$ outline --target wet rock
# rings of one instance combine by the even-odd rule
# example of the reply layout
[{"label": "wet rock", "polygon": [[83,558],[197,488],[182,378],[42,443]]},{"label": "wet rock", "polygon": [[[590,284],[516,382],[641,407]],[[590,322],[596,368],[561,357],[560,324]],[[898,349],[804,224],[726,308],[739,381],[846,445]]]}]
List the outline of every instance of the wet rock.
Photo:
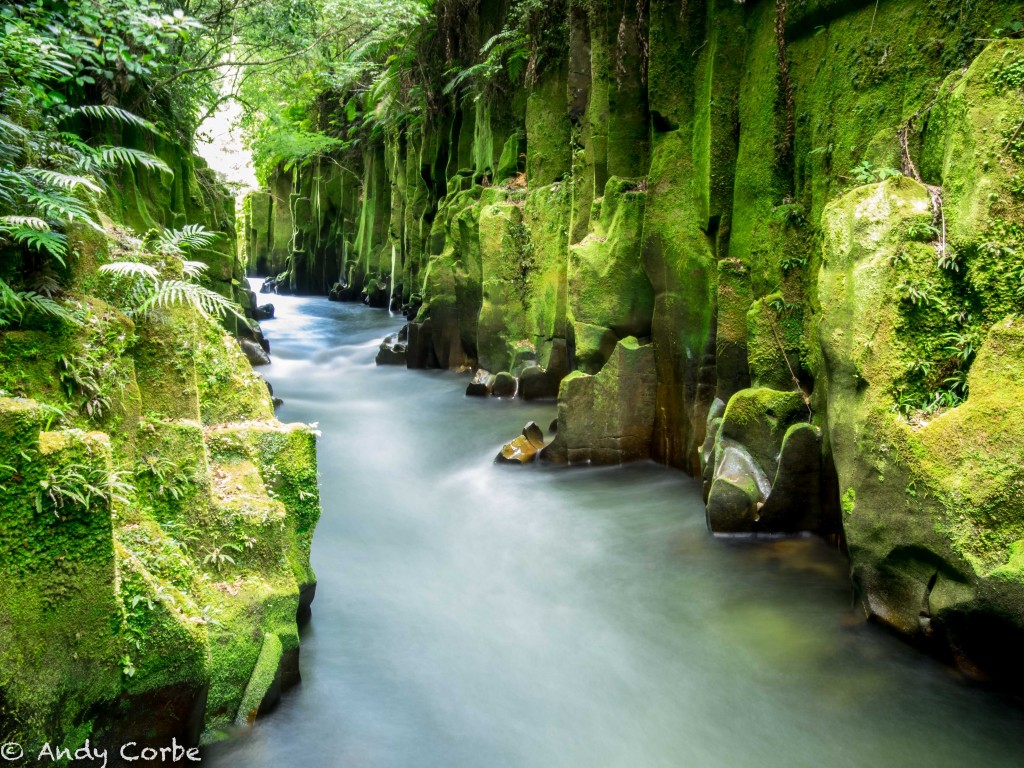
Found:
[{"label": "wet rock", "polygon": [[466,396],[482,397],[490,396],[495,377],[486,370],[481,368],[476,371],[471,382],[467,385]]},{"label": "wet rock", "polygon": [[524,464],[529,463],[535,460],[537,456],[538,450],[529,439],[521,435],[503,446],[496,458],[495,461],[499,463],[515,463]]},{"label": "wet rock", "polygon": [[376,275],[369,275],[361,293],[362,301],[369,306],[375,308],[387,308],[389,303],[389,295],[387,279]]},{"label": "wet rock", "polygon": [[266,278],[262,284],[259,292],[265,294],[274,293],[283,295],[294,293],[290,279],[290,275],[287,271],[278,275]]},{"label": "wet rock", "polygon": [[272,386],[270,382],[265,379],[264,380],[271,398],[275,409],[279,407],[285,403],[281,398],[274,396],[274,391]]},{"label": "wet rock", "polygon": [[534,461],[544,447],[543,432],[535,422],[530,422],[524,428],[522,434],[503,446],[495,460],[498,463],[511,463],[526,464]]},{"label": "wet rock", "polygon": [[375,360],[377,365],[406,365],[407,346],[406,342],[400,339],[400,333],[388,335],[382,342]]},{"label": "wet rock", "polygon": [[247,339],[256,343],[266,352],[270,353],[270,342],[265,336],[261,327],[258,322],[254,320],[249,320],[246,326],[239,323],[236,327],[236,331],[239,338]]},{"label": "wet rock", "polygon": [[253,367],[269,364],[271,361],[269,354],[257,343],[248,338],[241,338],[239,342],[241,349]]},{"label": "wet rock", "polygon": [[301,627],[308,623],[312,614],[312,604],[314,600],[316,591],[316,582],[315,581],[302,585],[299,592],[299,603],[296,613],[296,618],[297,624]]},{"label": "wet rock", "polygon": [[774,477],[778,467],[778,458],[784,436],[788,428],[794,424],[808,419],[808,411],[801,394],[794,390],[778,390],[766,388],[755,388],[738,391],[729,401],[724,412],[721,433],[721,438],[733,440],[746,448],[769,477]]},{"label": "wet rock", "polygon": [[544,447],[544,437],[543,432],[537,424],[531,421],[524,427],[523,434],[538,450]]},{"label": "wet rock", "polygon": [[328,292],[328,299],[331,301],[343,301],[350,300],[349,289],[346,283],[338,281],[332,284]]},{"label": "wet rock", "polygon": [[519,387],[518,392],[519,396],[526,400],[545,399],[554,399],[558,393],[558,381],[544,369],[535,365],[524,369],[519,378]]},{"label": "wet rock", "polygon": [[423,303],[422,295],[418,293],[414,293],[410,298],[409,303],[403,307],[403,312],[408,320],[411,321],[415,320],[418,313]]},{"label": "wet rock", "polygon": [[558,463],[616,464],[650,457],[655,411],[656,385],[654,353],[652,345],[641,345],[636,338],[628,337],[617,344],[604,368],[597,375],[588,375],[579,371],[571,373],[561,381],[558,400],[558,424],[555,439],[544,450],[543,459]]},{"label": "wet rock", "polygon": [[761,525],[775,532],[822,531],[823,525],[821,495],[822,475],[821,434],[819,428],[807,423],[801,423],[790,427],[784,438],[780,454],[778,470],[769,495],[761,512]]},{"label": "wet rock", "polygon": [[257,305],[257,294],[251,290],[239,290],[236,295],[245,316],[249,318],[254,318]]},{"label": "wet rock", "polygon": [[707,505],[707,522],[710,529],[718,533],[745,533],[750,531],[760,519],[760,509],[762,505],[756,482],[750,477],[742,477],[735,480],[724,477],[720,477],[715,480],[712,486]]},{"label": "wet rock", "polygon": [[[822,471],[820,437],[818,429],[807,422],[808,412],[801,393],[760,387],[742,390],[734,394],[724,408],[719,399],[715,401],[709,411],[708,437],[700,450],[709,529],[717,533],[786,533],[823,530],[820,499]],[[749,492],[750,504],[741,504],[736,488]]]},{"label": "wet rock", "polygon": [[548,431],[553,434],[556,434],[558,430],[558,422],[557,418],[551,421]]},{"label": "wet rock", "polygon": [[439,367],[437,357],[434,349],[432,335],[432,324],[429,320],[423,323],[412,322],[407,325],[408,332],[407,353],[406,361],[408,369],[426,369]]},{"label": "wet rock", "polygon": [[271,303],[260,305],[256,307],[253,313],[254,319],[258,321],[272,319],[275,315],[275,306]]},{"label": "wet rock", "polygon": [[495,397],[506,398],[515,396],[517,389],[517,381],[511,373],[505,371],[497,373],[494,379],[491,391],[491,395]]}]

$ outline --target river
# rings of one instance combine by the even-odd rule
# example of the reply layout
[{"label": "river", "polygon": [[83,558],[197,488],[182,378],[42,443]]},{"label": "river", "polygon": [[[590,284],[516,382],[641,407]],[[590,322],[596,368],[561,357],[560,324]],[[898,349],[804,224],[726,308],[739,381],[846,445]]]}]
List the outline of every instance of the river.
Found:
[{"label": "river", "polygon": [[862,619],[853,607],[845,559],[816,539],[720,540],[707,534],[698,483],[678,472],[648,463],[605,469],[496,466],[496,450],[532,419],[547,430],[555,406],[463,397],[467,378],[444,372],[374,366],[377,343],[402,322],[384,311],[308,298],[273,296],[278,317],[264,324],[275,362],[261,370],[285,402],[278,414],[283,421],[319,422],[322,511],[312,557],[319,582],[313,617],[302,638],[302,683],[252,729],[204,751],[204,764],[221,768],[718,768],[1014,766],[1024,765],[1024,709],[965,682],[957,674]]}]

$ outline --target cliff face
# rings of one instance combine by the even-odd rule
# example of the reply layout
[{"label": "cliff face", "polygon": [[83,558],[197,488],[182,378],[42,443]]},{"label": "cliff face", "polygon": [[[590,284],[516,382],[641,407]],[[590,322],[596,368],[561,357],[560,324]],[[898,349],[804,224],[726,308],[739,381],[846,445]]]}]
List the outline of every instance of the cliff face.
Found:
[{"label": "cliff face", "polygon": [[[1016,473],[1024,448],[1015,380],[1022,372],[1020,261],[1023,44],[1015,39],[984,43],[1023,10],[1019,2],[805,0],[612,3],[593,0],[566,4],[560,54],[522,88],[450,100],[415,126],[363,146],[359,163],[322,163],[279,175],[247,204],[244,228],[251,263],[260,273],[283,274],[279,289],[322,293],[405,309],[411,322],[405,334],[407,365],[543,373],[559,390],[560,439],[545,455],[556,460],[618,461],[643,454],[704,477],[710,528],[722,532],[816,531],[845,541],[867,613],[971,666],[1017,676],[1024,670],[1008,649],[1024,637],[1024,499]],[[482,42],[503,28],[507,3],[464,3],[458,34]]]},{"label": "cliff face", "polygon": [[106,235],[79,224],[68,231],[70,256],[59,278],[81,322],[41,316],[0,333],[0,730],[30,752],[46,740],[74,748],[88,738],[95,744],[189,744],[250,721],[298,676],[298,620],[308,611],[315,583],[309,563],[310,540],[319,514],[314,433],[307,426],[278,423],[266,383],[255,373],[234,339],[212,318],[188,303],[128,317],[115,278],[97,268],[125,255],[116,250],[129,246],[167,281],[184,279],[180,257],[150,254],[126,230],[201,224],[222,234],[215,244],[191,256],[206,262],[210,287],[228,296],[249,297],[236,254],[231,199],[198,160],[177,144],[150,146],[175,172],[173,176],[128,169],[112,183],[96,216]]}]

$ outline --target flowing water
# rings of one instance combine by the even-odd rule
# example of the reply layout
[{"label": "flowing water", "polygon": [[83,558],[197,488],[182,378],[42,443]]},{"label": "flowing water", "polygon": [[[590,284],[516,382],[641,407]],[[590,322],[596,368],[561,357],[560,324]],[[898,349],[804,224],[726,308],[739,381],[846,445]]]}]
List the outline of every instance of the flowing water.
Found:
[{"label": "flowing water", "polygon": [[322,300],[274,296],[279,318],[264,323],[275,361],[262,371],[285,402],[278,415],[284,421],[319,421],[322,515],[312,552],[319,585],[301,656],[303,682],[251,730],[206,750],[204,764],[221,768],[586,768],[862,766],[1019,766],[1024,764],[1024,709],[966,684],[949,670],[869,624],[852,609],[845,560],[814,539],[747,542],[715,540],[706,531],[698,483],[680,473],[648,463],[608,469],[494,466],[495,451],[532,419],[545,427],[554,416],[554,406],[466,398],[464,376],[374,366],[377,342],[401,323],[386,312]]}]

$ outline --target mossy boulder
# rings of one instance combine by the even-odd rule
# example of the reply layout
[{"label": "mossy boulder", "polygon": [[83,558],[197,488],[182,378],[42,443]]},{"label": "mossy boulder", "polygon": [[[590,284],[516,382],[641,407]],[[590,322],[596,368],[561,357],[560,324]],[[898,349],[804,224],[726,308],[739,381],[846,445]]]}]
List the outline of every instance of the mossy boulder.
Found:
[{"label": "mossy boulder", "polygon": [[1019,676],[1024,670],[1007,649],[1024,638],[1024,582],[1013,576],[1013,546],[1024,536],[1024,512],[1017,468],[1024,457],[1024,425],[1018,390],[1024,338],[1018,319],[999,320],[989,331],[969,374],[970,393],[966,402],[945,413],[909,421],[896,411],[897,388],[915,350],[902,333],[907,314],[914,313],[893,261],[908,258],[913,269],[917,255],[906,225],[932,208],[927,189],[905,178],[856,189],[829,206],[825,213],[824,263],[819,280],[821,303],[820,339],[828,391],[828,429],[843,502],[843,523],[857,584],[869,614],[910,636],[934,640],[966,665]]},{"label": "mossy boulder", "polygon": [[808,423],[809,411],[801,392],[757,388],[742,390],[732,397],[721,415],[713,417],[704,460],[707,488],[707,519],[710,530],[717,533],[781,533],[801,531],[824,532],[820,500],[822,453],[819,429]]},{"label": "mossy boulder", "polygon": [[649,457],[654,419],[655,381],[653,347],[641,344],[634,338],[628,337],[618,343],[608,362],[598,374],[591,376],[578,371],[564,378],[559,389],[556,437],[541,455],[547,460],[558,463],[618,464]]}]

